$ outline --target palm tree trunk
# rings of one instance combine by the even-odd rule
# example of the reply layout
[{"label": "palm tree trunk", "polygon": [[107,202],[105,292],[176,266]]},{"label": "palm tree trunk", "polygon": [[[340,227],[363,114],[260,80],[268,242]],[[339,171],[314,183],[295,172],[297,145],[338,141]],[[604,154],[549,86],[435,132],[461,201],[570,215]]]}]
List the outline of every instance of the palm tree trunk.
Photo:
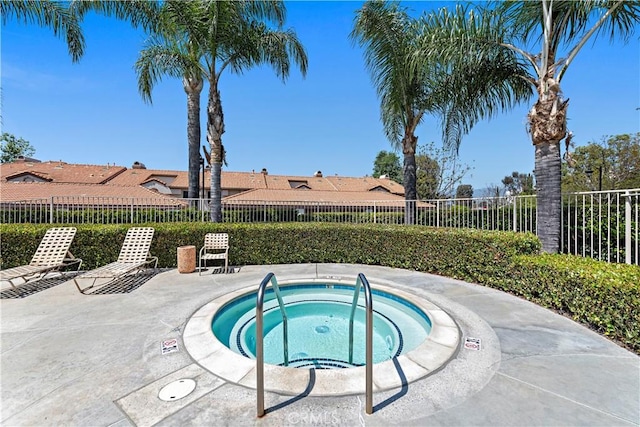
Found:
[{"label": "palm tree trunk", "polygon": [[404,223],[408,225],[414,225],[416,218],[417,181],[415,152],[417,144],[417,137],[411,133],[405,133],[402,143],[404,159],[403,171],[403,175],[405,195],[405,219]]},{"label": "palm tree trunk", "polygon": [[568,105],[568,101],[563,101],[560,95],[560,86],[555,80],[547,76],[540,82],[538,87],[539,99],[530,111],[528,119],[533,143],[535,147],[535,170],[537,201],[537,234],[541,241],[543,251],[549,253],[559,253],[562,208],[561,203],[561,168],[560,141],[566,137],[566,112]]},{"label": "palm tree trunk", "polygon": [[561,222],[561,166],[560,145],[558,141],[554,142],[539,143],[535,147],[535,167],[537,202],[537,234],[541,241],[543,251],[549,253],[557,253],[559,250],[559,245]]},{"label": "palm tree trunk", "polygon": [[193,84],[185,80],[183,83],[185,91],[187,95],[187,111],[188,163],[188,198],[195,199],[200,197],[199,181],[200,163],[200,155],[199,151],[201,135],[200,126],[200,95],[202,88],[202,82]]},{"label": "palm tree trunk", "polygon": [[222,222],[221,189],[221,172],[223,157],[222,135],[224,132],[224,124],[220,93],[217,87],[217,79],[211,79],[209,93],[207,128],[207,138],[210,145],[211,155],[211,212],[210,217],[212,222]]}]

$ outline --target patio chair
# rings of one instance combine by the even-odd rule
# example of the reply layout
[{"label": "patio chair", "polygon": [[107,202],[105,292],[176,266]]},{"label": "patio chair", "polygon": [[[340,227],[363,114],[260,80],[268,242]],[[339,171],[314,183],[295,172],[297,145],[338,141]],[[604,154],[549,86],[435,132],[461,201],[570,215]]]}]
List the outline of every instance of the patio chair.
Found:
[{"label": "patio chair", "polygon": [[207,233],[205,236],[204,244],[199,253],[199,275],[201,275],[207,260],[224,260],[224,270],[226,273],[228,266],[229,238],[227,233]]},{"label": "patio chair", "polygon": [[29,264],[6,269],[0,271],[0,282],[8,282],[15,290],[17,286],[12,282],[17,279],[21,279],[26,283],[34,279],[39,279],[54,271],[59,271],[61,268],[77,264],[77,270],[79,270],[82,263],[82,259],[74,257],[69,250],[77,229],[73,227],[48,228]]},{"label": "patio chair", "polygon": [[[107,279],[107,281],[101,283],[99,287],[107,285],[116,280],[132,273],[138,273],[144,270],[152,263],[157,267],[158,257],[148,255],[154,233],[154,228],[150,227],[135,227],[129,229],[126,235],[117,261],[111,263],[86,272],[74,278],[74,282],[79,291],[84,294],[88,290],[94,288],[98,279]],[[79,284],[83,281],[92,281],[91,285],[83,288]]]}]

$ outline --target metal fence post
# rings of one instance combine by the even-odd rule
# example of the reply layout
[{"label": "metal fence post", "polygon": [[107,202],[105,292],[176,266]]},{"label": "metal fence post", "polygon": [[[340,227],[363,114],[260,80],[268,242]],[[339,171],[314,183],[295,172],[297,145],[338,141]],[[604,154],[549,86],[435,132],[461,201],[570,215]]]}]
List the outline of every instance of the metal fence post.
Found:
[{"label": "metal fence post", "polygon": [[515,196],[513,200],[513,232],[517,232],[517,205],[518,197],[520,196]]},{"label": "metal fence post", "polygon": [[632,264],[632,247],[631,230],[632,220],[631,216],[632,212],[631,205],[631,195],[629,191],[626,191],[624,195],[625,199],[625,264]]},{"label": "metal fence post", "polygon": [[53,224],[53,208],[54,204],[53,202],[54,196],[51,196],[50,201],[49,221],[49,223]]},{"label": "metal fence post", "polygon": [[373,215],[373,222],[374,224],[377,223],[377,206],[375,201],[374,200],[373,207],[374,208]]}]

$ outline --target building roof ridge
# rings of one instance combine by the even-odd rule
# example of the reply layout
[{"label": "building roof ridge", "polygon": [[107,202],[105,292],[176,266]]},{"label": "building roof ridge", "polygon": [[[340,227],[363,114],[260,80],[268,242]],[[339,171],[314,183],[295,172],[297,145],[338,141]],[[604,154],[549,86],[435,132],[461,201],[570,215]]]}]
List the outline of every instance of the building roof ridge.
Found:
[{"label": "building roof ridge", "polygon": [[8,180],[19,176],[28,174],[29,175],[33,175],[49,181],[51,181],[50,174],[43,172],[26,169],[16,172],[15,172],[5,176],[4,179],[5,181],[9,181]]}]

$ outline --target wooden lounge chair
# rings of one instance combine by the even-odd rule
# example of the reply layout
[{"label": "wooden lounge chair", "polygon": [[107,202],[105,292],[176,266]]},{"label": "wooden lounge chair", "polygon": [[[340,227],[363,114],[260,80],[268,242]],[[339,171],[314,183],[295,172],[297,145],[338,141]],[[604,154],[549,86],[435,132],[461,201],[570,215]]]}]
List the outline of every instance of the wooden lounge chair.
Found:
[{"label": "wooden lounge chair", "polygon": [[[94,288],[98,279],[108,279],[99,285],[100,288],[126,275],[133,273],[137,273],[143,270],[153,263],[155,268],[157,267],[158,257],[148,255],[154,233],[154,228],[150,227],[135,227],[129,229],[126,235],[117,261],[111,263],[86,272],[74,278],[74,282],[79,291],[84,294],[88,290]],[[91,285],[83,288],[79,284],[83,281],[92,281]]]},{"label": "wooden lounge chair", "polygon": [[228,266],[229,238],[227,233],[206,233],[204,244],[199,253],[199,275],[201,275],[207,260],[224,260],[225,263],[224,268],[226,273]]},{"label": "wooden lounge chair", "polygon": [[79,270],[82,263],[81,259],[75,258],[69,250],[77,229],[73,227],[62,227],[58,228],[51,228],[47,230],[29,264],[15,267],[0,271],[0,282],[9,282],[14,289],[17,289],[13,281],[17,279],[21,279],[26,283],[34,279],[38,279],[42,278],[51,272],[60,270],[61,268],[77,264],[77,270]]}]

